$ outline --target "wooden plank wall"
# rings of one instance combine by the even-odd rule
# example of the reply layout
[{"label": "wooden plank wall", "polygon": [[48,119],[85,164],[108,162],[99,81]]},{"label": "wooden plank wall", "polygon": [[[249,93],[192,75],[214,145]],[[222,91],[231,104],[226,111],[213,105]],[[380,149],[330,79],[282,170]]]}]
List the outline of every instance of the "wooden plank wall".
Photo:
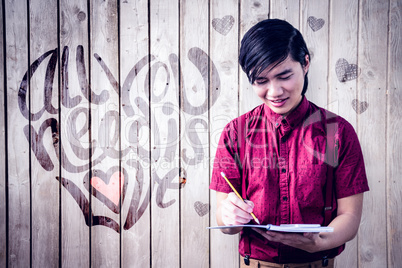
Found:
[{"label": "wooden plank wall", "polygon": [[[29,126],[30,120],[29,111],[30,105],[28,93],[31,85],[24,79],[25,83],[22,83],[24,76],[28,74],[28,17],[29,19],[27,1],[3,1],[3,11],[5,31],[2,38],[5,38],[3,51],[5,62],[5,75],[6,79],[5,84],[7,87],[4,94],[7,105],[4,109],[5,127],[7,139],[5,143],[7,159],[6,167],[5,190],[1,194],[6,196],[6,210],[7,215],[6,222],[7,233],[6,242],[6,263],[12,267],[28,267],[31,263],[33,248],[32,250],[31,199],[31,190],[30,161],[31,151]],[[21,99],[23,113],[20,112],[19,99]],[[23,130],[28,125],[28,131]],[[21,98],[18,97],[21,92]]]},{"label": "wooden plank wall", "polygon": [[[342,65],[337,61],[343,59],[347,61],[347,64],[357,64],[358,32],[358,1],[351,1],[343,0],[339,1],[330,1],[329,16],[330,22],[328,27],[330,27],[329,32],[328,77],[328,103],[331,104],[331,110],[344,117],[356,129],[357,114],[351,104],[357,95],[357,80],[355,79],[343,82],[343,78],[339,79],[336,70],[337,64]],[[358,259],[359,253],[358,249],[357,238],[348,243],[348,250],[343,253],[344,258],[338,259],[337,264],[341,267],[358,267]]]},{"label": "wooden plank wall", "polygon": [[400,130],[400,126],[402,118],[401,109],[399,109],[400,100],[402,96],[400,90],[397,89],[402,87],[402,79],[401,75],[402,69],[402,50],[401,45],[402,5],[401,1],[391,1],[389,8],[389,26],[388,47],[387,70],[387,134],[386,138],[387,142],[386,167],[386,185],[387,221],[387,263],[395,267],[402,262],[402,255],[400,252],[402,237],[402,227],[399,222],[400,205],[402,201],[402,184],[400,179],[400,175],[402,171],[402,166],[399,161],[402,157],[400,148],[401,144],[401,139],[398,134]]},{"label": "wooden plank wall", "polygon": [[345,117],[356,129],[362,145],[371,191],[366,194],[362,221],[358,236],[347,244],[346,250],[336,259],[336,267],[399,267],[402,260],[401,196],[402,192],[401,118],[402,84],[401,0],[300,0],[272,1],[249,0],[195,1],[131,0],[85,1],[73,0],[45,1],[2,0],[0,6],[0,207],[0,267],[238,267],[240,260],[237,250],[238,236],[227,236],[215,231],[207,232],[206,227],[215,224],[215,193],[208,190],[213,159],[220,134],[226,123],[260,103],[237,62],[240,39],[252,25],[265,18],[279,18],[288,20],[303,33],[312,55],[307,97],[312,101]]},{"label": "wooden plank wall", "polygon": [[[88,18],[87,13],[88,7],[85,1],[73,0],[64,0],[59,2],[59,19],[63,23],[59,23],[60,35],[59,55],[61,100],[60,111],[60,122],[67,122],[60,125],[59,135],[61,144],[73,144],[73,146],[59,146],[65,153],[60,154],[61,166],[59,180],[65,183],[61,185],[70,185],[69,190],[63,189],[60,193],[61,224],[60,229],[60,246],[59,261],[61,267],[84,267],[89,266],[91,254],[89,254],[90,236],[91,229],[87,225],[90,221],[89,213],[83,215],[79,204],[86,206],[90,197],[90,193],[81,182],[83,178],[83,167],[90,165],[89,126],[89,93],[87,89],[88,71],[85,66],[89,67],[88,34]],[[70,111],[73,106],[75,108],[74,112]]]},{"label": "wooden plank wall", "polygon": [[[210,54],[214,64],[210,69],[216,68],[219,77],[214,74],[211,78],[215,84],[219,78],[220,86],[220,94],[215,103],[213,98],[217,88],[211,84],[210,91],[211,100],[210,103],[210,114],[209,118],[210,126],[210,142],[209,155],[211,159],[211,165],[219,140],[221,131],[228,121],[237,116],[239,112],[238,89],[238,83],[237,78],[239,74],[238,64],[236,60],[239,48],[238,43],[238,39],[239,29],[233,26],[231,30],[226,33],[228,27],[220,29],[225,31],[223,34],[215,30],[210,31]],[[238,267],[239,263],[237,243],[238,245],[238,236],[229,236],[219,232],[210,232],[210,267]],[[212,22],[212,27],[218,27],[220,20],[226,20],[229,26],[233,23],[235,26],[239,20],[239,6],[235,0],[230,1],[217,1],[210,6]],[[216,209],[216,196],[215,192],[211,192],[210,197],[210,225],[217,226],[215,215]],[[222,250],[224,255],[229,256],[226,258],[222,258]],[[227,47],[227,49],[219,49],[223,47]],[[212,173],[212,168],[209,172]]]},{"label": "wooden plank wall", "polygon": [[[5,154],[1,153],[0,160],[0,225],[0,240],[2,244],[6,242],[7,238],[6,219],[7,219],[6,206],[6,196],[5,191],[7,182],[6,179],[6,163],[7,159]],[[0,82],[2,86],[0,86],[0,107],[5,107],[5,76],[4,78],[5,70],[5,65],[1,63],[0,68]],[[6,151],[5,120],[5,116],[0,116],[0,152],[4,152]],[[0,266],[5,267],[6,265],[6,257],[7,251],[5,245],[0,250]],[[4,38],[0,38],[0,57],[0,62],[4,64]],[[0,6],[1,21],[2,23],[0,27],[0,36],[4,36],[4,28],[3,5]]]}]

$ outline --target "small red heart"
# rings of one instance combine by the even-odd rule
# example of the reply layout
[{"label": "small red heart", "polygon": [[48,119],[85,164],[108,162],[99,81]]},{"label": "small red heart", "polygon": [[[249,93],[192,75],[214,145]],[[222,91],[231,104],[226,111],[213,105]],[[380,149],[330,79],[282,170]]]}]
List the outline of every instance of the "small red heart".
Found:
[{"label": "small red heart", "polygon": [[[111,201],[117,206],[119,205],[121,192],[124,184],[124,176],[122,173],[120,177],[120,172],[116,171],[118,172],[113,173],[107,185],[101,178],[97,177],[92,177],[91,180],[91,185],[98,191],[106,197]],[[120,188],[119,190],[119,186],[120,184]]]}]

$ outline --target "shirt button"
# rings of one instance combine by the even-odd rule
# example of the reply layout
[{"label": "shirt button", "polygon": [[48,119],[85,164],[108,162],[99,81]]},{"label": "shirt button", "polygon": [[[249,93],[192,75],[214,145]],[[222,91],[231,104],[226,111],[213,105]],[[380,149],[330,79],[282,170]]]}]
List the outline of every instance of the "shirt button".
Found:
[{"label": "shirt button", "polygon": [[287,172],[285,171],[287,170],[283,168],[281,171],[283,173]]},{"label": "shirt button", "polygon": [[283,197],[283,201],[287,201],[289,199],[287,197]]}]

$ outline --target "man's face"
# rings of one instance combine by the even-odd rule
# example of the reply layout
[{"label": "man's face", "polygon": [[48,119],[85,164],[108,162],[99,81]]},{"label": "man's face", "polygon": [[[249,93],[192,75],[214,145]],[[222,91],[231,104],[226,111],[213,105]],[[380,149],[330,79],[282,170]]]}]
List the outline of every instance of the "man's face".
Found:
[{"label": "man's face", "polygon": [[260,74],[255,80],[252,86],[255,92],[272,111],[278,114],[285,116],[289,114],[294,109],[295,109],[302,99],[302,92],[304,84],[304,78],[309,66],[309,60],[306,54],[306,65],[302,66],[299,62],[295,61],[289,57],[278,65],[272,69],[269,67]]}]

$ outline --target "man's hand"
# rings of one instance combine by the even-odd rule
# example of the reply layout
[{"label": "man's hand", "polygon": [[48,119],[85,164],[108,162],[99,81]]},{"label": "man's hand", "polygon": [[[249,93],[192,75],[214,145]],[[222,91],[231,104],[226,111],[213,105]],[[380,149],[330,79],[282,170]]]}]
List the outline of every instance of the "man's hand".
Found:
[{"label": "man's hand", "polygon": [[232,225],[240,225],[248,223],[252,218],[251,213],[254,207],[254,203],[250,201],[246,200],[245,202],[237,197],[234,192],[228,194],[226,198],[221,201],[221,206],[222,220],[223,224],[227,226]]},{"label": "man's hand", "polygon": [[302,233],[304,234],[296,233],[285,233],[270,231],[265,231],[258,228],[251,228],[263,236],[268,240],[274,242],[279,242],[283,244],[304,250],[311,253],[318,251],[320,247],[320,243],[322,238],[319,233]]},{"label": "man's hand", "polygon": [[[253,202],[247,200],[244,202],[236,196],[233,192],[228,194],[220,192],[217,192],[217,212],[216,217],[218,225],[222,226],[241,225],[246,224],[253,218],[250,214],[253,210],[254,206]],[[222,229],[223,233],[234,234],[240,232],[241,228],[232,228],[228,229]]]},{"label": "man's hand", "polygon": [[304,250],[311,253],[335,248],[353,239],[357,232],[360,223],[363,201],[363,193],[339,199],[338,200],[337,217],[328,225],[334,228],[334,232],[322,233],[307,233],[301,234],[285,233],[269,231],[264,231],[257,228],[252,229],[264,236],[267,240],[280,243]]}]

